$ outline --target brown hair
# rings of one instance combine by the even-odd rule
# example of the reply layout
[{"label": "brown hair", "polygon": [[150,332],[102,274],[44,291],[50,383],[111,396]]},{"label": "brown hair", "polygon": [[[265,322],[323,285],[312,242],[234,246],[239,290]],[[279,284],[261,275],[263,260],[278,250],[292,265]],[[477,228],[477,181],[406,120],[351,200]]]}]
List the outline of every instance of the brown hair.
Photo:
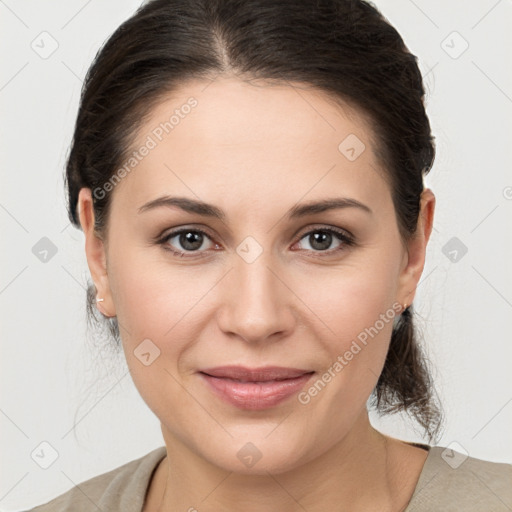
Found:
[{"label": "brown hair", "polygon": [[[407,242],[416,232],[424,175],[430,171],[435,157],[435,148],[424,103],[424,88],[416,57],[410,53],[398,33],[371,3],[360,0],[169,0],[150,0],[120,26],[97,53],[84,82],[65,178],[68,195],[68,212],[71,222],[79,228],[77,201],[80,188],[87,187],[93,191],[107,182],[125,159],[141,124],[164,95],[191,79],[214,79],[219,75],[234,75],[243,79],[263,79],[282,84],[290,83],[312,86],[354,107],[371,121],[376,140],[376,149],[390,185],[401,239]],[[420,348],[413,322],[413,309],[411,305],[400,317],[394,329],[384,367],[370,399],[380,413],[408,412],[418,421],[431,441],[438,432],[442,419],[426,359]],[[93,195],[96,233],[106,238],[111,193]],[[94,285],[90,284],[87,291],[88,320],[106,322],[119,348],[120,342],[117,319],[96,318]]]}]

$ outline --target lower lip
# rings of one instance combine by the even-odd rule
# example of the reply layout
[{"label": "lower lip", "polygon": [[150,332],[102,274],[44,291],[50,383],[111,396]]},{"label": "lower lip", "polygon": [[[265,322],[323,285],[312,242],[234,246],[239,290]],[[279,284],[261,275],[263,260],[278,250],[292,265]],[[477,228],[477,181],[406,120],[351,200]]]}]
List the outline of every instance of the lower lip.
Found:
[{"label": "lower lip", "polygon": [[265,382],[243,382],[225,378],[214,377],[206,374],[200,373],[201,377],[208,383],[214,393],[229,403],[239,408],[249,410],[262,410],[275,406],[296,393],[298,393],[311,378],[313,373],[305,374],[299,377],[276,381],[276,380]]}]

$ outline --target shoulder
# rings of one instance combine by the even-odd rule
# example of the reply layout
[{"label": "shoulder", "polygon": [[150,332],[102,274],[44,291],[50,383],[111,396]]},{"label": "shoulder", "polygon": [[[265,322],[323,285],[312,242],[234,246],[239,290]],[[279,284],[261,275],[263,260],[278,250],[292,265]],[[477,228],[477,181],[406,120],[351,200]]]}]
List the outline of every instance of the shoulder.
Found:
[{"label": "shoulder", "polygon": [[425,512],[433,510],[454,511],[465,510],[466,512],[487,511],[499,512],[512,510],[512,464],[492,462],[471,457],[465,454],[447,447],[437,446],[432,446],[419,478],[413,495],[405,512]]},{"label": "shoulder", "polygon": [[145,496],[151,475],[158,464],[166,455],[166,447],[162,446],[135,460],[129,462],[115,469],[92,478],[77,485],[49,502],[35,507],[25,512],[83,512],[121,510],[128,512],[140,512]]}]

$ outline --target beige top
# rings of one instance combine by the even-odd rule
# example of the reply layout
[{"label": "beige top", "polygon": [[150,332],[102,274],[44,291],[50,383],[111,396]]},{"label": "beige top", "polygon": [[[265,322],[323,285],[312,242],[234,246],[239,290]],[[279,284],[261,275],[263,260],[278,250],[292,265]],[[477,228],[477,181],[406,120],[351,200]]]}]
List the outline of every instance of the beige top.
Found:
[{"label": "beige top", "polygon": [[[453,511],[476,512],[512,512],[512,464],[490,462],[470,457],[465,458],[461,453],[442,447],[410,443],[430,450],[428,454],[411,500],[404,512],[449,512]],[[140,458],[127,463],[111,471],[95,477],[82,483],[47,503],[36,507],[26,512],[141,512],[151,477],[158,464],[166,455],[166,447],[162,446]]]}]

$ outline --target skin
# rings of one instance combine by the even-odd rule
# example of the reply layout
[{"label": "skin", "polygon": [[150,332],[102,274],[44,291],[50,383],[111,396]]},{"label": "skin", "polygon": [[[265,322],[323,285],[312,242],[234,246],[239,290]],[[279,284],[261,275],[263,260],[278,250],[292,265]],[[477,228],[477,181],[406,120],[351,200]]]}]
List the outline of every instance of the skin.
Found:
[{"label": "skin", "polygon": [[[381,511],[403,510],[411,497],[428,452],[378,432],[369,422],[366,404],[382,370],[392,331],[392,320],[306,405],[294,397],[264,411],[244,411],[215,397],[196,372],[207,367],[236,364],[254,367],[273,365],[313,369],[320,378],[361,332],[374,324],[394,303],[411,304],[424,267],[426,248],[432,227],[435,198],[430,188],[423,191],[416,236],[405,246],[400,238],[390,190],[374,150],[371,123],[354,109],[337,107],[320,91],[285,85],[253,85],[228,76],[211,82],[194,81],[163,99],[140,130],[134,148],[140,147],[154,128],[193,95],[199,103],[113,190],[108,237],[102,241],[95,231],[90,189],[82,189],[78,198],[88,266],[102,302],[96,304],[103,314],[118,317],[126,359],[138,392],[159,419],[168,455],[156,469],[150,484],[144,511],[234,511],[318,511],[322,510]],[[162,208],[138,214],[138,207],[164,194],[200,199],[221,208],[227,216],[223,221],[185,212],[177,208]],[[357,199],[372,209],[372,215],[356,208],[332,210],[289,221],[284,214],[297,203],[341,196]],[[177,257],[152,240],[178,227],[201,228],[208,233],[199,249]],[[332,226],[350,231],[357,243],[335,252],[344,243],[335,236],[321,248],[309,234]],[[349,134],[356,134],[367,148],[352,162],[337,149]],[[145,367],[133,352],[146,337],[160,349],[160,356]],[[249,264],[235,250],[248,235],[261,246],[262,254]],[[236,453],[250,441],[263,456],[253,467],[245,467]],[[167,246],[186,252],[178,236],[166,241]]]}]

